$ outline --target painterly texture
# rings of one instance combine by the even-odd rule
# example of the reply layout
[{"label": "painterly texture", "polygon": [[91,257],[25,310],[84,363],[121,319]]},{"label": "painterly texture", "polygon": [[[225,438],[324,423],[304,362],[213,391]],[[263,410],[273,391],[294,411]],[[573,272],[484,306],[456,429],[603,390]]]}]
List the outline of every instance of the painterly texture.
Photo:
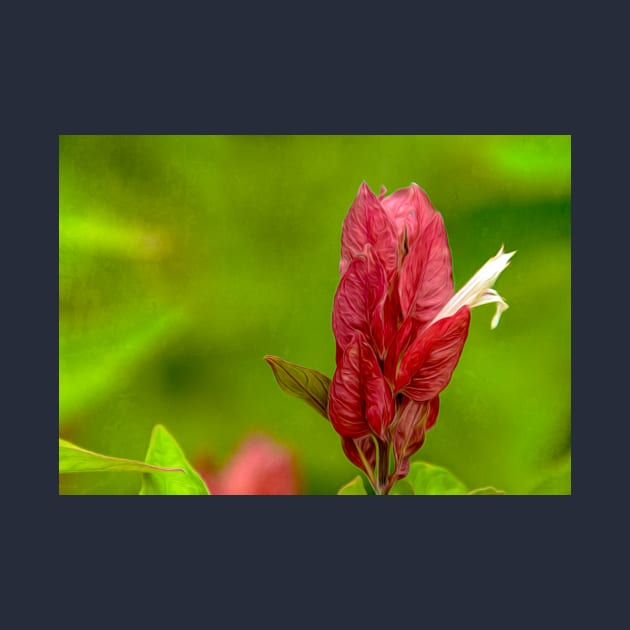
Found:
[{"label": "painterly texture", "polygon": [[410,457],[422,446],[426,430],[435,423],[439,406],[439,394],[448,384],[463,349],[470,322],[470,307],[464,304],[454,315],[433,321],[454,294],[451,253],[442,216],[433,207],[426,193],[416,183],[387,197],[384,189],[378,198],[364,181],[344,221],[341,242],[340,282],[334,298],[332,324],[337,346],[337,364],[330,388],[329,417],[336,431],[342,436],[345,452],[352,461],[363,469],[378,493],[387,493],[395,481],[408,473]]},{"label": "painterly texture", "polygon": [[[60,136],[59,144],[59,436],[94,451],[142,461],[153,424],[165,423],[188,455],[205,448],[217,462],[225,462],[249,433],[262,431],[290,447],[301,464],[305,494],[333,494],[359,472],[339,447],[339,436],[313,408],[282,393],[262,357],[269,353],[309,366],[332,378],[335,368],[335,341],[329,320],[338,283],[339,247],[342,221],[363,179],[378,196],[381,183],[393,191],[417,180],[444,218],[452,251],[455,286],[458,290],[503,241],[508,250],[519,249],[513,264],[496,284],[511,306],[494,332],[488,326],[493,307],[473,309],[468,339],[450,385],[440,394],[439,420],[413,458],[447,467],[471,489],[493,484],[509,493],[529,493],[566,459],[570,470],[571,416],[581,409],[571,401],[571,139],[567,136],[387,136],[375,135],[244,136]],[[117,473],[64,475],[59,492],[88,494],[137,493],[138,475]],[[545,490],[567,494],[571,486],[563,482]]]}]

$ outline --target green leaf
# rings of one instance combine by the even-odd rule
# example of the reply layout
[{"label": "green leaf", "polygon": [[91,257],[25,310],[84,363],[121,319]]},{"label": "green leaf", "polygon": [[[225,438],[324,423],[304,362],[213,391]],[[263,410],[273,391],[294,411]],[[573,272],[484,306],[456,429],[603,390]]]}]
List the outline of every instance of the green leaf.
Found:
[{"label": "green leaf", "polygon": [[424,462],[415,462],[411,464],[406,480],[410,485],[416,495],[463,495],[467,493],[467,487],[449,471],[447,469]]},{"label": "green leaf", "polygon": [[394,485],[389,493],[391,495],[413,495],[415,494],[410,484],[405,480],[398,480]]},{"label": "green leaf", "polygon": [[358,476],[340,488],[337,494],[340,495],[368,495],[366,490],[361,476]]},{"label": "green leaf", "polygon": [[200,476],[191,466],[174,438],[163,426],[158,424],[154,427],[147,454],[145,459],[147,463],[159,466],[177,466],[184,470],[184,475],[164,475],[151,472],[143,474],[142,486],[139,494],[144,495],[210,495],[208,489]]},{"label": "green leaf", "polygon": [[469,491],[467,494],[470,495],[505,495],[506,493],[493,487],[484,487]]},{"label": "green leaf", "polygon": [[136,472],[145,473],[149,471],[158,474],[169,472],[183,473],[184,469],[177,467],[173,468],[154,465],[139,461],[100,454],[82,448],[60,438],[59,443],[59,473],[98,472]]},{"label": "green leaf", "polygon": [[264,358],[270,366],[280,387],[285,393],[303,400],[324,417],[328,419],[327,413],[330,379],[325,375],[315,370],[294,364],[272,355],[266,355]]}]

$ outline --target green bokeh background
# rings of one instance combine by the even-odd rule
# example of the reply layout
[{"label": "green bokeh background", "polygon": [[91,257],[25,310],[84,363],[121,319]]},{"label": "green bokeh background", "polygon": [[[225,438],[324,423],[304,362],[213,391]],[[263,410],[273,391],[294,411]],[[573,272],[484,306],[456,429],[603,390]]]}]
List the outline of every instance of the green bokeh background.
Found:
[{"label": "green bokeh background", "polygon": [[[356,474],[330,424],[309,407],[281,392],[262,356],[274,354],[333,376],[335,356],[330,313],[337,284],[341,223],[363,179],[376,193],[383,184],[391,192],[414,181],[426,190],[436,208],[443,214],[452,250],[456,289],[505,243],[506,250],[518,252],[495,286],[510,305],[497,329],[491,332],[492,305],[474,309],[469,337],[453,379],[441,397],[440,417],[415,458],[447,467],[471,488],[491,484],[510,493],[570,493],[571,235],[571,136],[59,136],[59,436],[101,453],[143,459],[154,423],[166,424],[190,458],[207,451],[221,466],[250,432],[265,433],[286,446],[296,455],[305,494],[333,494]],[[59,493],[117,494],[137,492],[141,480],[134,474],[88,474],[62,477]]]}]

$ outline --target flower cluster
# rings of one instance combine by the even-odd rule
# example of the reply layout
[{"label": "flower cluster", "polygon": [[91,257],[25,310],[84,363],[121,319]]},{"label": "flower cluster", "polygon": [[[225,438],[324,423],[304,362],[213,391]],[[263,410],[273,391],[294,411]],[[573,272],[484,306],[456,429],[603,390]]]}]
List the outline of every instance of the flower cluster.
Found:
[{"label": "flower cluster", "polygon": [[433,207],[426,193],[415,184],[387,196],[384,188],[378,197],[363,183],[344,221],[341,242],[340,282],[334,298],[332,324],[336,342],[336,368],[329,390],[328,417],[342,438],[342,446],[348,458],[364,471],[378,494],[387,494],[395,481],[408,474],[410,457],[423,445],[426,431],[436,422],[439,406],[439,395],[447,385],[458,362],[468,333],[471,307],[496,302],[497,309],[491,325],[494,329],[507,305],[492,286],[515,252],[505,254],[502,249],[481,268],[461,290],[454,294],[451,253],[442,216]]}]

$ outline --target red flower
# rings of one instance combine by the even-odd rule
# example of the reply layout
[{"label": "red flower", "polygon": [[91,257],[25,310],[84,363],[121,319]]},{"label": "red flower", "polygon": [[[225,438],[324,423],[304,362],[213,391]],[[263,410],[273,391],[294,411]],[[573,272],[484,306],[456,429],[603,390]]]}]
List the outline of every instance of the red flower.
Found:
[{"label": "red flower", "polygon": [[454,295],[451,254],[442,215],[433,208],[425,192],[415,184],[386,197],[384,188],[378,199],[364,182],[344,221],[341,242],[340,282],[334,299],[332,325],[337,347],[337,365],[329,390],[328,415],[335,429],[342,437],[344,451],[350,460],[365,471],[377,493],[386,494],[396,480],[407,475],[410,457],[422,446],[426,432],[436,421],[439,405],[438,395],[448,384],[460,357],[468,332],[471,307],[490,302],[499,304],[492,327],[498,323],[498,316],[507,306],[500,296],[490,288],[513,254],[500,253],[488,262],[458,294]]},{"label": "red flower", "polygon": [[244,441],[222,470],[217,471],[208,455],[200,455],[195,462],[195,467],[204,480],[212,495],[293,495],[301,493],[295,461],[291,453],[284,447],[278,444],[270,438],[260,435],[251,435]]}]

